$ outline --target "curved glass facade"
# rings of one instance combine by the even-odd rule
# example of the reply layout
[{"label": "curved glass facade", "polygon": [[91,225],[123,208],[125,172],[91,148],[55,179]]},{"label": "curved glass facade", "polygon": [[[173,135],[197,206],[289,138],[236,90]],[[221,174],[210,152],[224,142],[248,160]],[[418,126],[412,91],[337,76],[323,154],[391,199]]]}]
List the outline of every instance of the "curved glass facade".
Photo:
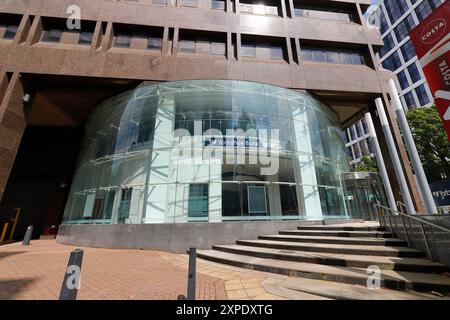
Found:
[{"label": "curved glass facade", "polygon": [[64,217],[64,223],[84,223],[127,224],[207,221],[211,222],[249,220],[318,219],[347,215],[341,174],[349,170],[339,123],[335,113],[308,94],[264,84],[239,81],[195,80],[172,82],[144,86],[109,99],[97,107],[88,118],[78,163]]}]

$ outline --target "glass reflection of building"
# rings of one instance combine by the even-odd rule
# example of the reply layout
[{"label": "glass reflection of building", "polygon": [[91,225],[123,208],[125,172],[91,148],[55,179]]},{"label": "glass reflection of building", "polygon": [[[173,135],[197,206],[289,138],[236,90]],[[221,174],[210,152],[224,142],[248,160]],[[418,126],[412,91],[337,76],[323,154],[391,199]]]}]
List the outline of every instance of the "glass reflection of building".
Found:
[{"label": "glass reflection of building", "polygon": [[[288,90],[274,86],[250,82],[219,80],[195,80],[146,85],[107,100],[93,111],[89,117],[74,179],[64,217],[64,223],[125,223],[129,224],[204,221],[214,222],[238,220],[317,219],[347,215],[341,174],[349,170],[338,120],[334,112],[307,93]],[[196,123],[202,125],[202,133],[212,129],[228,138],[226,129],[259,130],[266,129],[269,135],[266,147],[263,143],[236,149],[234,161],[205,158],[205,150],[212,147],[206,143],[201,144],[200,162],[191,155],[174,152],[174,147],[183,137],[174,137],[174,129],[184,129],[193,136]],[[279,129],[279,168],[274,175],[263,175],[261,169],[268,164],[251,163],[248,156],[253,152],[260,152],[271,143],[271,129]],[[245,165],[235,160],[241,155],[246,157]]]}]

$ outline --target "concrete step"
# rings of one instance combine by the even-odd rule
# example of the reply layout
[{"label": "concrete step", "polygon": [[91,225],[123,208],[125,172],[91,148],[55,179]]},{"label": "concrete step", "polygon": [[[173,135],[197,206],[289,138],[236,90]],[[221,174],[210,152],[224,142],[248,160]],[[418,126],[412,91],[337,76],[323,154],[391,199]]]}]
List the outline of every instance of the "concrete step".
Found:
[{"label": "concrete step", "polygon": [[323,230],[284,230],[279,232],[280,235],[289,235],[312,236],[321,236],[326,237],[330,236],[337,237],[347,237],[351,238],[355,237],[382,238],[391,238],[393,237],[392,233],[388,232],[372,231],[345,231]]},{"label": "concrete step", "polygon": [[399,239],[369,238],[355,238],[337,237],[329,236],[325,237],[319,236],[311,236],[289,235],[261,235],[258,239],[267,240],[283,241],[302,242],[322,243],[339,244],[368,245],[393,246],[407,246],[407,242]]},{"label": "concrete step", "polygon": [[383,227],[375,226],[336,226],[316,225],[313,225],[309,226],[298,226],[297,229],[300,230],[312,230],[339,231],[385,231],[387,230]]},{"label": "concrete step", "polygon": [[[278,287],[296,292],[299,292],[336,300],[449,300],[450,297],[441,297],[436,295],[412,291],[400,291],[382,288],[376,290],[367,288],[367,286],[354,285],[321,280],[317,280],[302,278],[289,278],[276,284]],[[286,291],[285,296],[290,294],[293,292]]]},{"label": "concrete step", "polygon": [[[197,254],[199,258],[205,259],[216,262],[255,270],[311,279],[325,280],[365,286],[369,280],[369,276],[366,269],[362,268],[329,266],[309,263],[277,260],[253,257],[224,252],[216,250],[199,250]],[[443,275],[396,271],[386,270],[380,270],[380,285],[385,288],[404,289],[419,291],[423,291],[450,292],[450,277]]]},{"label": "concrete step", "polygon": [[426,259],[389,257],[377,256],[366,256],[342,254],[324,253],[319,253],[279,249],[275,249],[260,247],[254,247],[239,245],[214,245],[213,249],[226,252],[262,258],[321,264],[326,265],[350,267],[367,268],[370,266],[375,265],[384,270],[391,270],[417,272],[440,273],[449,271],[448,267],[439,263],[432,262]]},{"label": "concrete step", "polygon": [[423,257],[424,253],[420,251],[406,247],[371,246],[350,245],[346,244],[335,244],[319,243],[297,242],[276,241],[268,240],[239,240],[235,242],[240,245],[278,249],[293,250],[326,253],[362,255],[369,255],[393,257]]}]

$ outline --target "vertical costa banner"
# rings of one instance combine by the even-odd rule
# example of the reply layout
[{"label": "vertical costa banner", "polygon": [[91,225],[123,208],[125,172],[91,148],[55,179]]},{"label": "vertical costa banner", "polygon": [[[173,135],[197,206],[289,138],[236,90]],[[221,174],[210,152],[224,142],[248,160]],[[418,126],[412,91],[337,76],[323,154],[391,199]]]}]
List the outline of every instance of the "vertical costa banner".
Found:
[{"label": "vertical costa banner", "polygon": [[434,98],[448,137],[450,141],[450,0],[447,0],[420,24],[410,32],[410,37],[413,44],[429,86]]}]

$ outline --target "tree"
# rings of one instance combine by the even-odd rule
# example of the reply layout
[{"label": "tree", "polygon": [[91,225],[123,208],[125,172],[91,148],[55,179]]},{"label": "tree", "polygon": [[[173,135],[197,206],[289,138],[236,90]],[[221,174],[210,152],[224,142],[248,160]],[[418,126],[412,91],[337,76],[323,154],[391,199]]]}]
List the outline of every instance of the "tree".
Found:
[{"label": "tree", "polygon": [[379,172],[375,158],[367,157],[369,156],[364,156],[361,161],[356,167],[354,171],[357,172]]},{"label": "tree", "polygon": [[430,183],[442,180],[450,177],[450,166],[449,162],[450,158],[450,145],[436,106],[426,108],[421,108],[410,111],[406,115],[408,120],[425,173]]}]

